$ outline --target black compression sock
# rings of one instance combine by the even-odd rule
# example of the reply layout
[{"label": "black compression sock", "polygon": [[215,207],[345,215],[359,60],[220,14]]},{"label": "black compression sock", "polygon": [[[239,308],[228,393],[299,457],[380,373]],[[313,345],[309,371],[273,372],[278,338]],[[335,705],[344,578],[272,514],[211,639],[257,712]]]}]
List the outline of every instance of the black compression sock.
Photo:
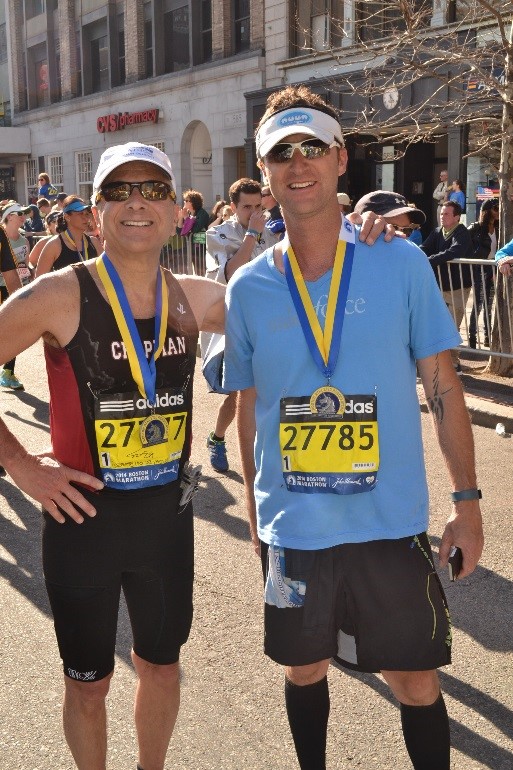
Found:
[{"label": "black compression sock", "polygon": [[223,443],[224,441],[224,436],[222,437],[217,436],[214,432],[212,435],[212,441],[217,442]]},{"label": "black compression sock", "polygon": [[311,685],[297,686],[285,678],[285,701],[289,723],[299,763],[301,770],[326,770],[326,738],[330,704],[327,676],[318,682]]},{"label": "black compression sock", "polygon": [[407,750],[415,770],[450,770],[450,733],[448,716],[442,692],[433,704],[428,706],[411,706],[400,703],[402,729]]}]

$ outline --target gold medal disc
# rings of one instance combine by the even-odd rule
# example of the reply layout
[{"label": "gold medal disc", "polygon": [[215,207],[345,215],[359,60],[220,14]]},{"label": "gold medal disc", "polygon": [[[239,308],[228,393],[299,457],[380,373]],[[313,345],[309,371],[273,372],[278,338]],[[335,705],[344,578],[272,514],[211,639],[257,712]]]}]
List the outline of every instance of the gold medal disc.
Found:
[{"label": "gold medal disc", "polygon": [[167,420],[155,414],[151,414],[140,424],[140,434],[141,442],[144,447],[151,446],[159,444],[166,443],[168,436],[168,425]]},{"label": "gold medal disc", "polygon": [[310,408],[311,412],[317,414],[328,417],[332,415],[343,414],[345,410],[346,402],[345,398],[341,391],[336,388],[329,386],[325,386],[315,390],[310,399]]}]

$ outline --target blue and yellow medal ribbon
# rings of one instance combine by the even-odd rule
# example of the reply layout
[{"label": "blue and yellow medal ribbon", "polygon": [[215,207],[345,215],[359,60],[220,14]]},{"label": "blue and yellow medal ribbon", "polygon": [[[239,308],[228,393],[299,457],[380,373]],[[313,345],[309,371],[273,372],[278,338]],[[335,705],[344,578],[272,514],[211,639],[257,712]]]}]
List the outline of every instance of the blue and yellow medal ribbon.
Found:
[{"label": "blue and yellow medal ribbon", "polygon": [[321,327],[295,255],[287,235],[284,241],[284,251],[283,258],[285,275],[289,289],[307,344],[316,365],[328,380],[333,376],[338,358],[346,305],[354,255],[354,230],[350,226],[352,241],[348,237],[347,223],[344,219],[338,241],[330,285],[324,331]]},{"label": "blue and yellow medal ribbon", "polygon": [[96,259],[96,265],[100,279],[104,287],[126,350],[132,376],[142,396],[153,406],[156,399],[156,360],[162,352],[166,336],[168,313],[168,293],[162,267],[158,267],[157,276],[155,320],[155,342],[156,348],[148,361],[122,282],[113,264],[105,252]]},{"label": "blue and yellow medal ribbon", "polygon": [[80,250],[75,242],[73,237],[67,228],[64,234],[72,245],[77,251],[80,255],[82,261],[86,261],[88,258],[88,243],[87,239],[85,235],[82,236],[82,250]]}]

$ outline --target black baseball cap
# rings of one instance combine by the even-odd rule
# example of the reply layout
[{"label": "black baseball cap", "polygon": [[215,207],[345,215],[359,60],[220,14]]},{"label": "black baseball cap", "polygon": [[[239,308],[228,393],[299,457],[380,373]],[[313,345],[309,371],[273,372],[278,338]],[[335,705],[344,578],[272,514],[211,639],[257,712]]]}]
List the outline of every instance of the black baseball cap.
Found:
[{"label": "black baseball cap", "polygon": [[481,210],[484,211],[491,210],[495,208],[498,208],[499,204],[499,200],[497,198],[493,198],[484,201],[481,207]]},{"label": "black baseball cap", "polygon": [[62,192],[57,194],[56,199],[57,201],[61,202],[63,201],[68,197],[66,193]]},{"label": "black baseball cap", "polygon": [[409,206],[405,198],[401,195],[397,193],[388,191],[379,190],[370,193],[362,197],[356,204],[354,208],[355,212],[360,215],[368,211],[372,211],[376,214],[384,216],[397,216],[401,214],[408,214],[412,222],[418,225],[424,224],[426,220],[424,212],[419,209]]}]

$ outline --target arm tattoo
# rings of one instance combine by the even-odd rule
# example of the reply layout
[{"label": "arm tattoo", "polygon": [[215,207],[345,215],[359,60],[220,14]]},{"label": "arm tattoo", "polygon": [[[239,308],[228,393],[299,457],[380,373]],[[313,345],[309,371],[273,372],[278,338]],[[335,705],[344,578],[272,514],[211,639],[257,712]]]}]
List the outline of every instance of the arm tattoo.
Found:
[{"label": "arm tattoo", "polygon": [[444,407],[443,396],[453,388],[450,388],[442,393],[439,393],[439,357],[436,353],[436,361],[433,379],[433,392],[432,396],[427,398],[428,406],[436,422],[441,423],[444,417]]}]

